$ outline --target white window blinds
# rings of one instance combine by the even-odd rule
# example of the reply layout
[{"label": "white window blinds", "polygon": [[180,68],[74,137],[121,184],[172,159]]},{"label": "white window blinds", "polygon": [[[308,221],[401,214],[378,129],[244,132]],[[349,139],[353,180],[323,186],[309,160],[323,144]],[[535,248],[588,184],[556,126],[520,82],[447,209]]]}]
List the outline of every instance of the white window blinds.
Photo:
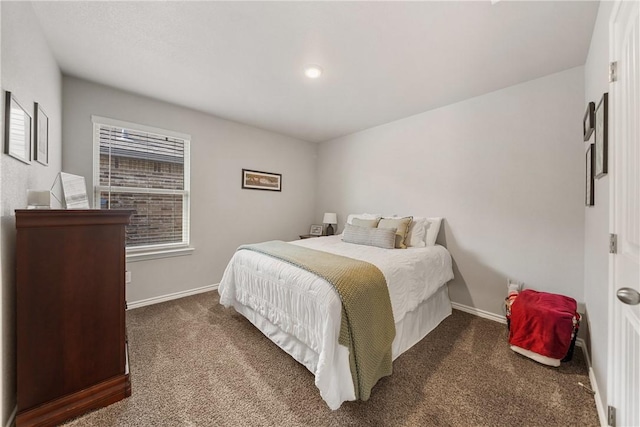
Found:
[{"label": "white window blinds", "polygon": [[95,206],[104,209],[134,209],[130,225],[126,229],[126,247],[139,249],[184,246],[189,245],[189,136],[129,123],[94,116],[94,170]]}]

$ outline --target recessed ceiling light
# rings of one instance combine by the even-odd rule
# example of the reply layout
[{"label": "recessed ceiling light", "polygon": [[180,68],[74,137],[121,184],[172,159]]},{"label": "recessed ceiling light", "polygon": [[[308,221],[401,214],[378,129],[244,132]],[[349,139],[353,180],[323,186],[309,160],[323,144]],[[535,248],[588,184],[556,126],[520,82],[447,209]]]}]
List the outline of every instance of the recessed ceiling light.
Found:
[{"label": "recessed ceiling light", "polygon": [[315,79],[321,76],[322,72],[322,68],[320,66],[316,65],[310,65],[306,67],[305,68],[305,75],[309,78]]}]

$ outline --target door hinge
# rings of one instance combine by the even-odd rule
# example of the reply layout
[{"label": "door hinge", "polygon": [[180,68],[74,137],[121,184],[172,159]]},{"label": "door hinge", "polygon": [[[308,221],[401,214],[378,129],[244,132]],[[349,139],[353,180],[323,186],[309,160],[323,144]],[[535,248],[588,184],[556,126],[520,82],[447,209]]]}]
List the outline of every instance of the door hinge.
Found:
[{"label": "door hinge", "polygon": [[608,406],[608,425],[612,427],[615,427],[616,423],[616,411],[615,407],[611,406]]},{"label": "door hinge", "polygon": [[609,249],[609,253],[612,254],[617,254],[617,234],[610,233]]},{"label": "door hinge", "polygon": [[617,81],[617,61],[615,61],[610,63],[609,72],[609,82],[612,83]]}]

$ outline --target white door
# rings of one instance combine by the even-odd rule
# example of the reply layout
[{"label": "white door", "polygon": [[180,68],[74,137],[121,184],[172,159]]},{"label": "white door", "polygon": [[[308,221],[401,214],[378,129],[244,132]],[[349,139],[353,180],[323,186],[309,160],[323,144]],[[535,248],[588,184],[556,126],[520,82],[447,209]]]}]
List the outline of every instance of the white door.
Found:
[{"label": "white door", "polygon": [[612,232],[617,234],[617,254],[610,256],[610,334],[612,345],[610,349],[609,392],[609,404],[616,409],[616,426],[640,426],[640,303],[640,209],[640,13],[638,1],[624,1],[616,4],[611,17],[611,60],[617,62],[617,81],[610,85],[610,144],[609,153],[613,155],[611,177],[611,220]]}]

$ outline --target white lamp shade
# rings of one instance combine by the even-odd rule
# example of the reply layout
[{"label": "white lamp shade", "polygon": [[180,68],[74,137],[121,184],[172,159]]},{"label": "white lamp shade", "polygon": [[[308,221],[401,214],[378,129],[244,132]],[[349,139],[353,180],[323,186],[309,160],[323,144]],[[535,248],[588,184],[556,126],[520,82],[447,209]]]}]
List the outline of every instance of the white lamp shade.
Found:
[{"label": "white lamp shade", "polygon": [[330,224],[337,224],[337,214],[335,213],[326,213],[324,214],[323,223]]}]

